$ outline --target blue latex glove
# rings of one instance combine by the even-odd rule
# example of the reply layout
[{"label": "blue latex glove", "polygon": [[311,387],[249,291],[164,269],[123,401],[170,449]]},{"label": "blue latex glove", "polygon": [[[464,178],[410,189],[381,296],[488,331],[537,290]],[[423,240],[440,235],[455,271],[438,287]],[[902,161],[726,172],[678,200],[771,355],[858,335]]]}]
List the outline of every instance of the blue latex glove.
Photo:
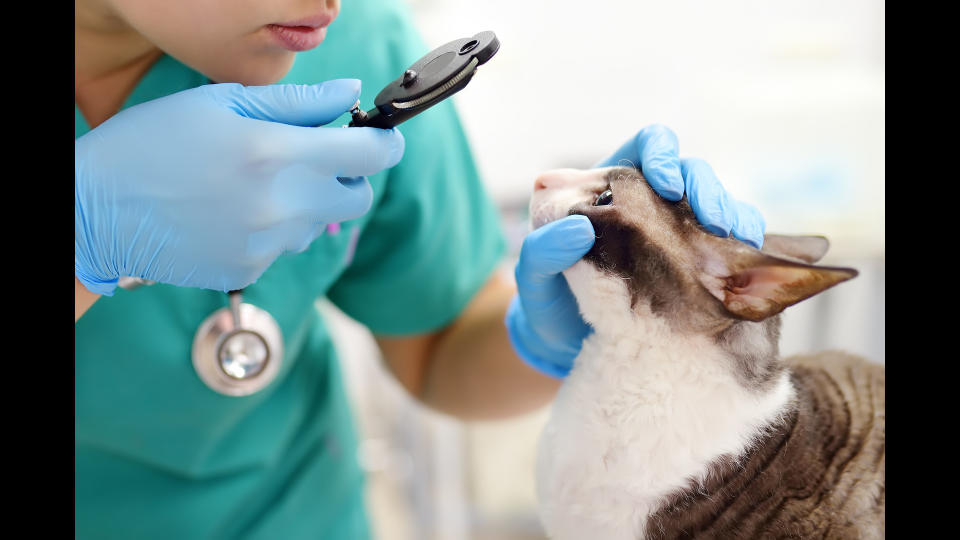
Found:
[{"label": "blue latex glove", "polygon": [[596,167],[603,167],[619,165],[638,167],[653,189],[661,196],[671,201],[679,201],[685,192],[698,221],[714,234],[725,237],[732,233],[734,237],[758,249],[762,246],[765,223],[759,211],[751,205],[732,199],[720,183],[711,167],[704,160],[690,158],[680,159],[678,153],[678,143],[676,135],[667,127],[657,124],[644,128],[608,158],[598,163]]},{"label": "blue latex glove", "polygon": [[533,231],[524,239],[515,272],[518,290],[507,311],[506,320],[508,335],[517,354],[534,368],[554,377],[563,377],[569,372],[574,359],[580,351],[582,341],[592,330],[580,315],[578,306],[567,282],[560,272],[571,266],[586,254],[595,243],[595,232],[587,216],[573,215],[547,224]]},{"label": "blue latex glove", "polygon": [[[512,345],[519,356],[535,369],[555,377],[563,377],[568,374],[585,338],[593,330],[580,316],[576,301],[562,273],[586,254],[594,244],[595,233],[589,219],[579,214],[552,222],[530,233],[524,240],[515,273],[518,290],[508,309],[505,322]],[[758,248],[762,245],[765,222],[755,207],[730,199],[708,164],[698,159],[679,159],[677,138],[672,131],[662,125],[653,125],[643,129],[610,157],[598,163],[597,167],[620,165],[639,167],[653,189],[667,200],[678,201],[686,194],[698,220],[714,234],[725,236],[730,235]]]},{"label": "blue latex glove", "polygon": [[404,140],[399,131],[369,128],[311,127],[331,122],[352,107],[360,93],[360,80],[344,79],[313,85],[279,85],[247,87],[237,84],[213,84],[187,90],[126,109],[75,141],[75,275],[90,291],[111,296],[121,275],[177,285],[230,291],[243,288],[256,280],[282,252],[304,250],[329,224],[362,216],[372,204],[372,190],[365,177],[397,164],[403,154]]}]

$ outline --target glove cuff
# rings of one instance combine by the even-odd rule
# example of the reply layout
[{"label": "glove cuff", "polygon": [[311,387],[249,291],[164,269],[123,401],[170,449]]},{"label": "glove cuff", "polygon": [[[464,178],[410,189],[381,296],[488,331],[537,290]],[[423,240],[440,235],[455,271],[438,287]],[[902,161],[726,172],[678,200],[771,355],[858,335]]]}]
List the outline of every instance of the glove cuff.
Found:
[{"label": "glove cuff", "polygon": [[540,372],[555,378],[562,379],[570,372],[570,366],[561,366],[533,353],[528,345],[528,343],[541,341],[539,337],[535,335],[527,321],[519,300],[519,296],[515,294],[508,308],[505,319],[505,324],[509,340],[516,353],[526,364]]},{"label": "glove cuff", "polygon": [[105,296],[113,296],[114,292],[118,285],[118,279],[114,279],[109,281],[104,281],[93,279],[86,277],[83,272],[75,268],[75,275],[76,277],[86,289],[93,293]]}]

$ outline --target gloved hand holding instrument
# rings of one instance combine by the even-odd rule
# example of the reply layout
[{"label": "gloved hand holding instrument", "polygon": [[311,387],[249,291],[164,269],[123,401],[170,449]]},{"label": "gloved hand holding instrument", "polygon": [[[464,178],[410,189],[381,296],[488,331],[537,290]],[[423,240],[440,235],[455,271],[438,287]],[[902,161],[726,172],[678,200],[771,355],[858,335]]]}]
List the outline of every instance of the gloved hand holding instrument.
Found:
[{"label": "gloved hand holding instrument", "polygon": [[314,85],[282,85],[247,87],[237,84],[213,84],[187,90],[123,110],[75,142],[75,274],[89,291],[111,296],[121,275],[177,285],[227,291],[242,288],[257,279],[282,252],[303,249],[322,231],[325,224],[358,217],[369,209],[373,193],[365,177],[397,164],[404,151],[404,139],[398,131],[368,128],[348,129],[311,127],[333,121],[356,103],[361,87],[359,80],[341,79]]},{"label": "gloved hand holding instrument", "polygon": [[[593,330],[580,316],[576,301],[562,273],[585,255],[594,244],[595,234],[589,219],[584,216],[574,215],[552,222],[532,232],[525,238],[515,272],[519,292],[512,300],[506,318],[508,334],[516,352],[532,367],[554,377],[564,377],[570,370],[583,340]],[[685,193],[698,220],[712,233],[723,236],[731,235],[757,248],[762,246],[765,225],[762,217],[754,207],[730,198],[709,166],[700,159],[679,159],[677,138],[672,131],[662,125],[653,125],[643,129],[608,158],[598,163],[597,167],[621,165],[638,167],[653,189],[667,200],[679,201]]]}]

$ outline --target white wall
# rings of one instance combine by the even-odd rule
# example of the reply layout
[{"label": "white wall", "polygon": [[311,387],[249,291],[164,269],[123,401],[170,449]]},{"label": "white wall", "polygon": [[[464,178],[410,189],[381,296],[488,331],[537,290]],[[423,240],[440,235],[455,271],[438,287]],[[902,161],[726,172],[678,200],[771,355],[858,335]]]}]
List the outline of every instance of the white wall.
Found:
[{"label": "white wall", "polygon": [[609,153],[639,128],[658,121],[672,127],[679,137],[682,154],[706,158],[733,195],[760,206],[772,230],[791,230],[808,224],[830,229],[824,232],[857,240],[858,249],[882,252],[884,188],[884,64],[883,3],[875,0],[813,1],[598,1],[411,0],[426,41],[433,46],[486,29],[495,31],[502,43],[499,53],[480,70],[469,86],[455,97],[491,191],[503,202],[525,197],[537,172],[561,165],[589,166]]}]

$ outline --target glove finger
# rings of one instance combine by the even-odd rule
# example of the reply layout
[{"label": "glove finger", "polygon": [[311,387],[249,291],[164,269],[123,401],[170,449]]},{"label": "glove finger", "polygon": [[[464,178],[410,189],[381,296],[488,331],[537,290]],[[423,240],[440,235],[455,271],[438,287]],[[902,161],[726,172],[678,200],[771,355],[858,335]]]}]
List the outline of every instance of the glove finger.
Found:
[{"label": "glove finger", "polygon": [[357,218],[367,213],[372,206],[373,190],[367,177],[337,177],[337,191],[340,195],[339,200],[333,208],[322,208],[314,214],[320,216],[328,223],[336,223]]},{"label": "glove finger", "polygon": [[676,135],[668,127],[658,124],[643,129],[637,138],[638,149],[640,154],[641,171],[648,182],[659,195],[671,201],[678,201],[682,198],[684,191],[684,183],[680,168],[679,145]]},{"label": "glove finger", "polygon": [[534,326],[536,333],[546,342],[558,346],[565,344],[579,350],[580,341],[586,336],[590,328],[582,318],[578,304],[563,275],[556,275],[554,278],[557,282],[551,296],[541,295],[539,290],[530,291],[526,290],[518,296],[529,319]]},{"label": "glove finger", "polygon": [[639,168],[640,162],[640,158],[639,153],[636,148],[636,136],[621,145],[613,154],[597,163],[593,168],[597,168],[615,166],[626,166],[634,168]]},{"label": "glove finger", "polygon": [[[583,339],[594,330],[580,316],[576,303],[572,301],[566,305],[570,308],[557,318],[548,314],[529,311],[522,297],[518,295],[513,300],[508,308],[507,321],[508,330],[511,334],[511,342],[520,342],[519,351],[528,354],[522,356],[533,359],[538,367],[543,368],[545,360],[555,367],[563,367],[568,371],[572,361],[580,351]],[[532,354],[535,350],[541,354]]]},{"label": "glove finger", "polygon": [[765,223],[764,219],[758,210],[752,205],[738,201],[733,201],[736,209],[734,223],[731,232],[734,237],[758,249],[762,248],[765,228]]},{"label": "glove finger", "polygon": [[271,186],[268,209],[265,220],[272,232],[263,233],[258,255],[280,245],[284,250],[297,251],[305,248],[304,241],[308,244],[323,232],[325,225],[357,218],[368,212],[372,205],[373,195],[372,187],[366,177],[346,178],[322,177],[305,165],[299,164],[283,170]]},{"label": "glove finger", "polygon": [[284,252],[300,253],[308,247],[316,237],[314,234],[317,231],[316,222],[307,217],[290,220],[276,228],[283,231],[282,235],[284,239],[282,248]]},{"label": "glove finger", "polygon": [[301,253],[307,250],[318,237],[322,235],[326,228],[327,224],[323,222],[318,222],[308,221],[305,225],[300,243],[288,250],[294,253]]},{"label": "glove finger", "polygon": [[592,225],[586,216],[572,215],[550,223],[528,234],[522,245],[516,272],[518,282],[529,286],[548,282],[583,257],[592,247],[595,241],[595,233]]},{"label": "glove finger", "polygon": [[257,231],[250,235],[247,248],[247,254],[250,258],[263,261],[264,267],[268,266],[283,253],[300,253],[306,250],[318,236],[322,233],[324,225],[309,216],[299,216],[278,223],[266,229]]},{"label": "glove finger", "polygon": [[622,146],[610,157],[600,162],[597,166],[629,165],[640,169],[647,181],[660,196],[672,201],[680,201],[684,192],[684,182],[681,174],[678,139],[671,129],[661,124],[655,124],[644,128]]},{"label": "glove finger", "polygon": [[311,164],[320,173],[328,176],[347,177],[369,176],[396,165],[403,156],[405,144],[402,134],[395,128],[389,130],[365,127],[345,128],[326,128],[306,129],[289,126],[283,126],[285,133],[276,134],[286,141],[285,149],[288,159]]},{"label": "glove finger", "polygon": [[709,231],[713,234],[724,237],[728,236],[732,228],[736,209],[710,166],[705,161],[694,158],[684,158],[680,163],[687,194],[688,200],[699,222]]},{"label": "glove finger", "polygon": [[276,85],[243,87],[238,85],[230,95],[230,105],[238,114],[250,118],[287,124],[297,126],[316,126],[329,123],[349,110],[356,102],[360,95],[361,81],[357,79],[337,79],[311,85],[280,84]]},{"label": "glove finger", "polygon": [[270,227],[252,232],[248,235],[246,245],[246,258],[265,268],[269,266],[273,261],[291,245],[295,245],[298,241],[291,238],[296,231],[291,231],[297,227],[290,226],[290,222],[286,221]]},{"label": "glove finger", "polygon": [[297,179],[293,188],[282,194],[284,202],[285,214],[291,216],[309,216],[311,223],[322,221],[326,223],[335,223],[352,219],[362,216],[371,208],[373,196],[372,187],[366,177],[340,178],[321,178],[302,176]]}]

